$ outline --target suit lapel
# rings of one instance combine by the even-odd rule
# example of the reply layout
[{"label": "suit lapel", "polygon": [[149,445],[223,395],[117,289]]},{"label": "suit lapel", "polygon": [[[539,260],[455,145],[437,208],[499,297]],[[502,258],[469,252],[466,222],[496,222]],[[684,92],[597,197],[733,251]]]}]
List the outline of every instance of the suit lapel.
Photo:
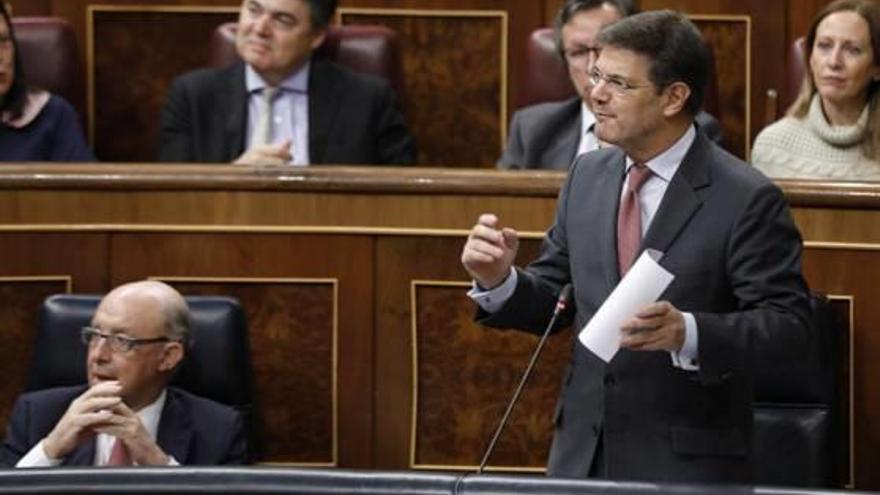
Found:
[{"label": "suit lapel", "polygon": [[625,169],[625,155],[621,152],[615,152],[603,168],[602,173],[597,182],[598,202],[595,206],[598,213],[597,218],[601,220],[599,235],[599,239],[605,239],[601,243],[603,250],[601,254],[602,263],[605,268],[605,280],[610,288],[615,287],[620,279],[618,267],[617,242],[617,220]]},{"label": "suit lapel", "polygon": [[708,165],[707,148],[709,144],[701,134],[697,133],[695,140],[672,179],[642,243],[642,248],[652,248],[665,252],[702,205],[703,201],[698,191],[710,184]]},{"label": "suit lapel", "polygon": [[218,102],[223,108],[221,115],[225,115],[224,126],[225,139],[221,145],[223,149],[223,155],[233,160],[243,153],[245,145],[245,135],[247,127],[246,112],[248,97],[245,81],[244,66],[241,62],[229,69],[227,79],[229,88],[225,95],[220,95]]},{"label": "suit lapel", "polygon": [[561,170],[568,170],[575,158],[580,139],[581,124],[581,101],[579,97],[572,100],[563,113],[563,117],[558,125],[547,126],[552,129],[561,129],[550,137],[550,143],[542,156],[538,158],[537,163],[558,164],[566,164]]},{"label": "suit lapel", "polygon": [[157,435],[157,443],[167,455],[171,456],[181,464],[187,464],[190,460],[190,449],[192,441],[192,435],[191,418],[188,409],[182,404],[177,391],[169,387],[165,405],[162,412]]},{"label": "suit lapel", "polygon": [[325,62],[313,57],[310,71],[308,89],[309,148],[310,163],[314,164],[326,162],[325,157],[331,127],[343,96],[337,93],[338,78],[329,73],[333,68]]}]

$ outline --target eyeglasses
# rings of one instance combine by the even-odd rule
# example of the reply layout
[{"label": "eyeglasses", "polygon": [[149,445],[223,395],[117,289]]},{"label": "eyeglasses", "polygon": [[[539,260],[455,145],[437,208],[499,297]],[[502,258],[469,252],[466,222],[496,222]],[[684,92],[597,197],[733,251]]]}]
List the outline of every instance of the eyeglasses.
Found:
[{"label": "eyeglasses", "polygon": [[629,82],[624,79],[617,76],[608,76],[603,74],[598,68],[594,67],[589,74],[589,80],[592,86],[594,87],[598,86],[600,82],[604,82],[609,90],[617,96],[621,96],[632,90],[651,86],[651,84],[638,85]]},{"label": "eyeglasses", "polygon": [[83,327],[81,331],[81,338],[83,343],[89,346],[97,344],[98,339],[106,339],[112,351],[118,353],[126,353],[138,346],[166,342],[175,341],[168,337],[145,338],[141,339],[130,337],[123,334],[114,334],[104,333],[93,327]]},{"label": "eyeglasses", "polygon": [[592,46],[580,45],[573,49],[565,50],[564,54],[566,61],[570,64],[581,63],[592,58],[593,60],[598,56],[599,48],[598,46]]}]

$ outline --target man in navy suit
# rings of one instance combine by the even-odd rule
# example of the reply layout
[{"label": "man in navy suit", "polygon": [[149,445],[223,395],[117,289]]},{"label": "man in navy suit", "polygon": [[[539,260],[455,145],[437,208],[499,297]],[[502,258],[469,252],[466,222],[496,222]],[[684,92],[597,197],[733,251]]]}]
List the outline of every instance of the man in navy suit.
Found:
[{"label": "man in navy suit", "polygon": [[598,57],[591,71],[593,104],[599,138],[616,146],[579,156],[560,192],[555,221],[546,235],[539,257],[523,270],[512,267],[518,244],[517,233],[491,214],[483,214],[473,228],[462,253],[462,263],[476,283],[471,295],[480,304],[479,321],[491,326],[542,333],[562,286],[572,283],[575,303],[562,320],[581,330],[607,298],[641,250],[651,248],[665,253],[660,263],[676,277],[658,301],[641,308],[618,328],[621,349],[607,364],[575,340],[554,417],[555,431],[548,462],[549,475],[655,481],[747,483],[753,481],[752,405],[754,372],[759,366],[783,367],[806,354],[810,340],[808,293],[801,272],[802,243],[781,190],[759,172],[716,146],[695,128],[694,116],[700,108],[708,61],[708,50],[697,28],[680,13],[657,10],[628,17],[602,30]]},{"label": "man in navy suit", "polygon": [[90,326],[82,330],[83,342],[88,345],[87,362],[88,386],[54,388],[23,394],[14,406],[0,454],[0,464],[21,467],[46,467],[60,465],[117,465],[240,464],[246,461],[246,446],[241,416],[234,409],[168,386],[171,375],[183,358],[190,335],[189,310],[182,296],[168,285],[154,280],[125,284],[110,292],[99,304]]},{"label": "man in navy suit", "polygon": [[412,164],[415,159],[415,146],[393,91],[386,82],[376,77],[353,72],[313,54],[323,42],[336,6],[336,0],[242,0],[236,38],[236,51],[243,61],[226,68],[197,70],[177,78],[171,86],[161,117],[159,160],[182,162],[231,162],[250,165],[368,164]]}]

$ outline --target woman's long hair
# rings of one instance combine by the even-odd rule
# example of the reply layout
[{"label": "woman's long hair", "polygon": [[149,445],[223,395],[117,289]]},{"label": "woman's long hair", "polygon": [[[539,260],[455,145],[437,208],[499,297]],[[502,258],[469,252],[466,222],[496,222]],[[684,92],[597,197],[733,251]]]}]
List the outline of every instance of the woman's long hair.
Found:
[{"label": "woman's long hair", "polygon": [[18,46],[10,16],[5,6],[4,2],[0,1],[0,12],[4,21],[8,27],[14,60],[14,71],[12,83],[8,91],[5,95],[0,95],[0,114],[11,119],[15,119],[21,116],[27,95],[27,87],[24,83],[21,59],[19,55]]},{"label": "woman's long hair", "polygon": [[[874,0],[836,0],[825,7],[812,22],[806,37],[802,63],[805,69],[804,77],[798,97],[787,111],[787,115],[801,119],[807,116],[813,98],[817,91],[816,85],[813,79],[810,62],[817,32],[818,26],[828,15],[839,12],[853,11],[860,15],[868,24],[873,55],[875,65],[880,65],[880,7]],[[861,144],[863,154],[874,161],[880,158],[880,110],[880,82],[872,80],[867,87],[868,120],[864,138]]]}]

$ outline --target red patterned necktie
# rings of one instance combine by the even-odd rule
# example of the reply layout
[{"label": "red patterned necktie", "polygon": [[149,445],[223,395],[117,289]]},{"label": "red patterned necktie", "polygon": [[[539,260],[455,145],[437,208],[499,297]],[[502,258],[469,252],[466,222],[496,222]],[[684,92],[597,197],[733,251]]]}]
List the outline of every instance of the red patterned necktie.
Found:
[{"label": "red patterned necktie", "polygon": [[110,456],[107,463],[108,466],[130,466],[132,463],[129,452],[123,441],[118,438],[117,437],[111,450]]},{"label": "red patterned necktie", "polygon": [[634,262],[636,254],[640,246],[642,237],[641,232],[641,214],[638,194],[641,187],[652,174],[651,170],[643,164],[636,163],[629,170],[629,178],[625,193],[620,204],[617,228],[617,241],[619,273],[622,278]]}]

